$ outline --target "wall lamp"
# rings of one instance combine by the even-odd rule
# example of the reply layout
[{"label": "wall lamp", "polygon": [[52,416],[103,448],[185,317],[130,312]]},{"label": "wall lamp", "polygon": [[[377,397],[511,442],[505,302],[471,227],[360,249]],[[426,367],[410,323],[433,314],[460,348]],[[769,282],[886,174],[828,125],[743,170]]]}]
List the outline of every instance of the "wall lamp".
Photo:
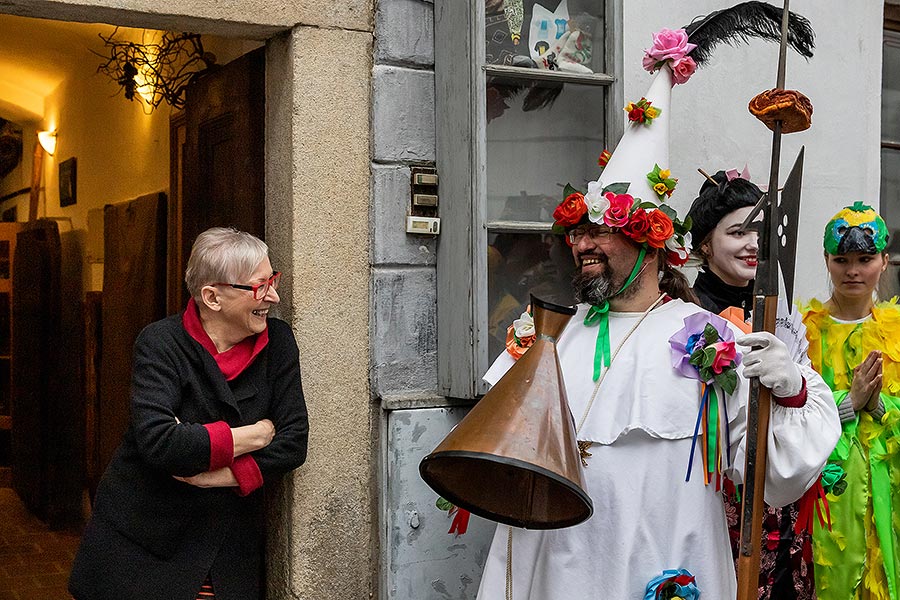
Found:
[{"label": "wall lamp", "polygon": [[53,156],[56,150],[57,142],[57,130],[51,130],[49,131],[39,131],[37,134],[38,140],[43,149],[51,156]]}]

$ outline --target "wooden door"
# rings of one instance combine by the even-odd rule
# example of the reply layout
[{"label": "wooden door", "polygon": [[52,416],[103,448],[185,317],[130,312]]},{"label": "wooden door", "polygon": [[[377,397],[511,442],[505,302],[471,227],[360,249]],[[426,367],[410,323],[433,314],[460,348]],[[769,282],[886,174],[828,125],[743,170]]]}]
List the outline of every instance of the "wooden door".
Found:
[{"label": "wooden door", "polygon": [[[180,189],[181,237],[179,276],[183,278],[183,272],[194,239],[199,233],[212,226],[233,226],[263,238],[265,211],[264,199],[265,103],[265,48],[259,48],[203,76],[189,87],[186,94],[185,124],[180,181],[173,177],[171,189]],[[175,287],[180,296],[174,304],[183,307],[187,299],[182,285]]]},{"label": "wooden door", "polygon": [[60,416],[51,410],[51,400],[56,396],[54,367],[60,358],[61,345],[60,292],[60,240],[56,222],[51,221],[33,221],[17,237],[17,251],[14,255],[12,321],[12,420],[15,425],[12,429],[12,479],[13,487],[29,510],[41,519],[48,520],[51,506],[50,463],[51,443],[56,441],[54,435]]},{"label": "wooden door", "polygon": [[101,324],[99,399],[96,414],[96,449],[92,451],[98,463],[90,472],[102,473],[122,439],[129,422],[131,372],[134,342],[139,332],[147,325],[164,317],[166,313],[166,194],[156,192],[125,203],[104,206],[104,270]]}]

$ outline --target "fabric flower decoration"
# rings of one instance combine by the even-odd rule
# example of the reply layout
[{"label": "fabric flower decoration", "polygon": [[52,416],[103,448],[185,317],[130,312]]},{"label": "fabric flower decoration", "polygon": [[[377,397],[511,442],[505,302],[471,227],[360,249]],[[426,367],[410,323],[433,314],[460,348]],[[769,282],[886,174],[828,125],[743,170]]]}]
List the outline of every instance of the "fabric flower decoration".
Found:
[{"label": "fabric flower decoration", "polygon": [[684,318],[684,327],[673,335],[669,340],[674,368],[684,376],[709,384],[714,382],[729,394],[733,393],[737,383],[736,367],[741,361],[741,356],[735,348],[734,335],[724,319],[711,313],[699,312]]},{"label": "fabric flower decoration", "polygon": [[693,58],[689,57],[684,58],[674,62],[670,65],[672,71],[674,84],[683,84],[687,82],[697,69],[697,65]]},{"label": "fabric flower decoration", "polygon": [[674,267],[680,267],[685,265],[690,257],[690,251],[684,247],[677,247],[673,250],[667,250],[666,255],[668,264]]},{"label": "fabric flower decoration", "polygon": [[686,569],[668,569],[648,583],[643,600],[700,600],[700,591],[696,584],[695,577]]},{"label": "fabric flower decoration", "polygon": [[572,192],[566,196],[564,200],[554,211],[553,216],[556,225],[563,227],[570,227],[579,223],[588,210],[583,195],[579,192]]},{"label": "fabric flower decoration", "polygon": [[688,35],[684,29],[671,30],[665,28],[653,34],[653,44],[650,48],[645,50],[645,54],[642,63],[643,68],[651,74],[668,63],[673,73],[673,83],[678,84],[685,83],[693,75],[697,67],[696,62],[689,55],[697,46],[688,42]]},{"label": "fabric flower decoration", "polygon": [[653,171],[647,174],[647,178],[654,190],[661,200],[664,197],[671,197],[679,179],[672,177],[669,169],[661,169],[658,164],[655,164]]},{"label": "fabric flower decoration", "polygon": [[652,102],[648,101],[646,98],[642,97],[638,102],[630,102],[624,107],[624,111],[628,114],[629,121],[641,124],[649,124],[662,113],[661,109],[652,106]]},{"label": "fabric flower decoration", "polygon": [[635,203],[634,199],[631,195],[625,194],[615,194],[611,192],[607,192],[606,197],[608,201],[609,205],[604,215],[604,222],[607,226],[619,228],[623,227],[628,223],[630,216],[630,212]]},{"label": "fabric flower decoration", "polygon": [[[690,250],[690,218],[680,221],[674,209],[663,201],[671,193],[677,181],[668,170],[655,165],[654,170],[647,176],[656,178],[665,190],[659,189],[660,202],[644,201],[627,193],[630,186],[629,182],[618,182],[605,185],[598,180],[589,182],[587,193],[583,193],[567,183],[563,193],[564,199],[553,212],[554,223],[552,229],[553,233],[562,234],[568,229],[585,222],[604,224],[619,231],[644,248],[661,250],[665,253],[668,264],[679,267],[688,261]],[[515,355],[512,348],[517,347],[513,339],[514,333],[510,328],[508,343],[511,353]],[[647,102],[642,109],[651,108]],[[650,111],[651,116],[659,113]],[[601,154],[601,163],[605,157]],[[571,245],[567,238],[566,243]]]},{"label": "fabric flower decoration", "polygon": [[825,492],[834,496],[839,496],[845,492],[847,487],[846,477],[846,473],[842,466],[836,463],[827,463],[824,468],[821,475],[821,483]]},{"label": "fabric flower decoration", "polygon": [[622,233],[638,243],[643,243],[648,241],[647,233],[649,229],[649,220],[647,212],[644,208],[639,207],[631,213],[628,223],[621,228]]},{"label": "fabric flower decoration", "polygon": [[508,353],[517,361],[534,343],[536,339],[536,334],[533,317],[530,313],[530,306],[529,309],[522,313],[519,318],[514,320],[507,330],[506,348]]},{"label": "fabric flower decoration", "polygon": [[665,247],[666,241],[675,234],[672,219],[661,210],[653,210],[648,213],[648,228],[646,233],[647,243],[652,247],[660,249]]},{"label": "fabric flower decoration", "polygon": [[592,181],[588,183],[588,192],[584,195],[589,220],[594,223],[602,223],[604,215],[609,207],[610,203],[603,191],[603,185],[598,181]]},{"label": "fabric flower decoration", "polygon": [[608,150],[604,149],[598,159],[598,164],[601,168],[606,167],[611,157],[611,153]]},{"label": "fabric flower decoration", "polygon": [[535,326],[533,316],[527,311],[521,314],[519,318],[513,321],[513,326],[516,336],[521,339],[535,336]]},{"label": "fabric flower decoration", "polygon": [[688,35],[685,29],[681,28],[676,30],[672,30],[664,28],[652,35],[653,44],[650,48],[645,50],[645,55],[658,62],[671,60],[673,61],[682,59],[695,49],[697,44],[688,43]]}]

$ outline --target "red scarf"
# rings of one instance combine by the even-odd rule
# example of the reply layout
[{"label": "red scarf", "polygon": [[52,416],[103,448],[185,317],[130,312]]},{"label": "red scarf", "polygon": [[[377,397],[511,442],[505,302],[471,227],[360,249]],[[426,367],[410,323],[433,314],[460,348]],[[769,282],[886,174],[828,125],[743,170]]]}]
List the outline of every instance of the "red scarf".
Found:
[{"label": "red scarf", "polygon": [[204,329],[200,317],[199,308],[191,297],[183,314],[183,326],[190,336],[205,348],[213,357],[227,381],[233,380],[245,370],[268,343],[268,328],[259,334],[247,337],[227,351],[219,353],[214,343]]}]

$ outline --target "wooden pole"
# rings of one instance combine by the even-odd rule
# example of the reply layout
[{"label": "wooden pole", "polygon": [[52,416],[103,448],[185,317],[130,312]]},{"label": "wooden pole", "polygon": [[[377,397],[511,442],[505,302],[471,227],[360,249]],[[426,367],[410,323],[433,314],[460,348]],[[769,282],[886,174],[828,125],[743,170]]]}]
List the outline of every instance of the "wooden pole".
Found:
[{"label": "wooden pole", "polygon": [[[758,596],[760,555],[763,516],[769,418],[771,406],[771,391],[760,384],[758,378],[752,378],[748,401],[744,480],[740,544],[738,560],[738,600],[756,600]],[[753,331],[775,332],[778,292],[778,181],[780,165],[782,122],[777,120],[774,127],[768,192],[768,204],[758,251],[759,260],[754,292]],[[784,0],[777,79],[777,89],[784,89],[789,21],[789,0]]]},{"label": "wooden pole", "polygon": [[44,149],[36,139],[33,158],[29,206],[29,214],[28,221],[33,221],[37,220],[38,207],[41,187],[42,169]]}]

